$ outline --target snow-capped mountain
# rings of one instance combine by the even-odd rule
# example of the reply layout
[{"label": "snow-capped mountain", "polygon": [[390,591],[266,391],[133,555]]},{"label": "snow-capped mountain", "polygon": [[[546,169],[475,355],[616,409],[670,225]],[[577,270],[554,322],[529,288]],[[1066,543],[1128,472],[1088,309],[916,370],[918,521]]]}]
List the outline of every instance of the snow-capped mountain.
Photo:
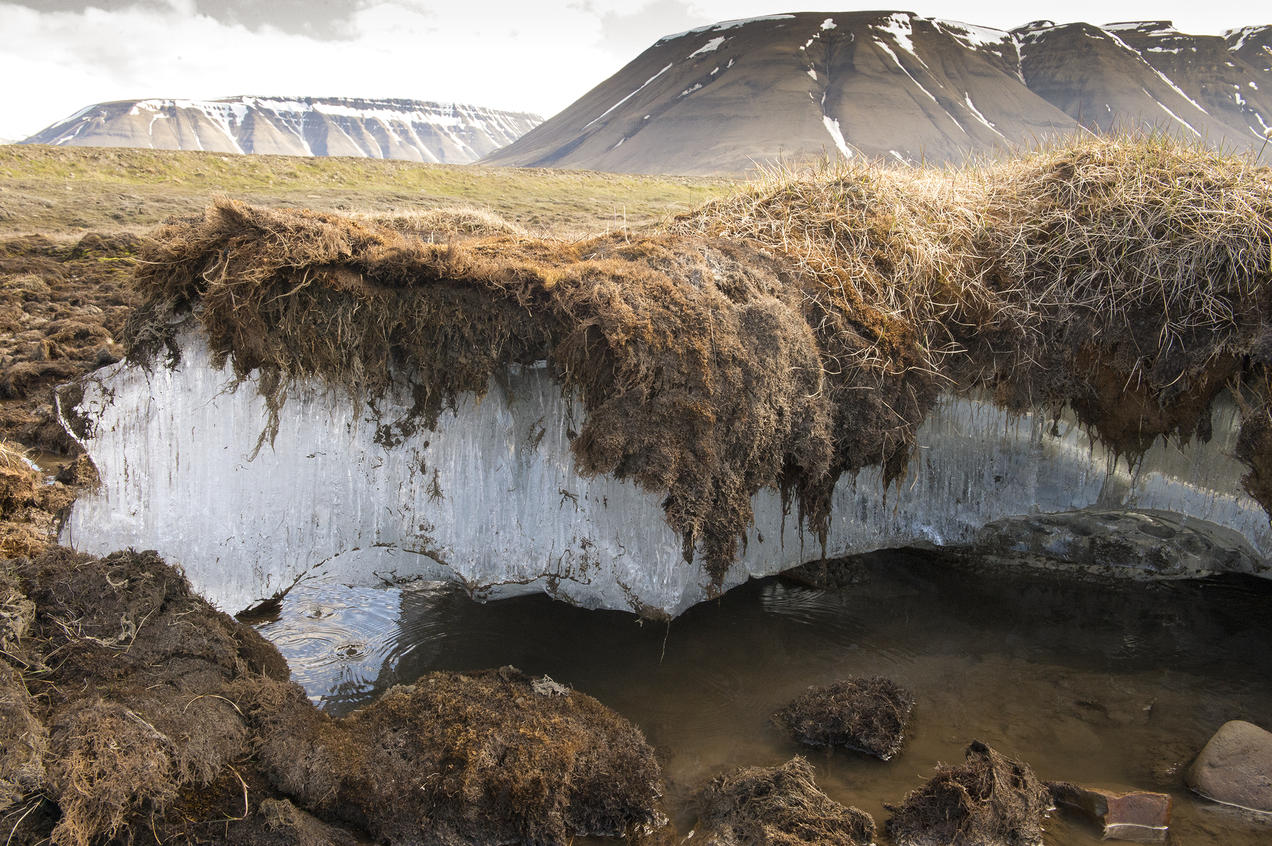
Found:
[{"label": "snow-capped mountain", "polygon": [[103,146],[313,156],[351,156],[449,163],[469,163],[511,142],[542,121],[537,115],[492,110],[468,105],[386,99],[296,98],[242,96],[212,100],[155,99],[111,102],[91,106],[21,142],[58,145]]},{"label": "snow-capped mountain", "polygon": [[1202,139],[1226,150],[1257,149],[1272,118],[1272,27],[1249,27],[1219,36],[1188,36],[1164,21],[1106,25],[1033,23],[1010,32],[920,16],[907,12],[809,12],[725,22],[665,37],[558,115],[485,160],[497,164],[574,167],[633,172],[723,173],[748,171],[758,162],[823,155],[874,156],[909,162],[957,161],[977,151],[1034,143],[1052,134],[1142,128]]}]

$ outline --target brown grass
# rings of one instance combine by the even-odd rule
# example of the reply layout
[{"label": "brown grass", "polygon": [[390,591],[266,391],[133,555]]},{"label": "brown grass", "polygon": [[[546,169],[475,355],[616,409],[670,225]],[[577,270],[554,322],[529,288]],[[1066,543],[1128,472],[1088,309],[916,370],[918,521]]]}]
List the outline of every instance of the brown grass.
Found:
[{"label": "brown grass", "polygon": [[900,751],[914,700],[911,693],[885,677],[857,677],[842,680],[823,687],[812,688],[776,713],[773,720],[785,729],[799,742],[813,747],[842,747],[861,751],[887,761]]},{"label": "brown grass", "polygon": [[[435,229],[301,212],[269,211],[227,202],[159,231],[137,275],[146,300],[127,330],[132,356],[144,361],[172,342],[176,324],[194,313],[215,353],[244,375],[257,368],[276,414],[293,378],[319,378],[364,400],[389,390],[409,391],[416,408],[387,441],[427,424],[462,392],[482,393],[502,366],[545,359],[589,412],[573,448],[581,471],[612,473],[665,496],[667,521],[720,579],[751,520],[750,498],[764,486],[797,496],[802,519],[824,534],[832,489],[839,476],[876,464],[889,482],[903,472],[918,428],[941,391],[986,392],[1010,409],[1071,407],[1105,444],[1133,459],[1158,437],[1209,437],[1209,409],[1217,392],[1230,387],[1261,407],[1272,346],[1272,170],[1165,139],[1087,139],[1017,159],[950,171],[849,164],[810,175],[779,175],[641,236],[616,235],[571,242],[527,238],[507,226],[472,224],[476,236],[449,244],[427,243]],[[1272,455],[1252,448],[1242,453],[1257,475]]]},{"label": "brown grass", "polygon": [[474,673],[429,673],[410,686],[392,688],[371,706],[339,721],[317,713],[298,690],[280,703],[266,701],[261,723],[260,761],[274,784],[314,812],[352,822],[372,833],[377,841],[434,844],[489,843],[565,843],[575,836],[621,836],[664,821],[656,811],[662,778],[651,748],[633,725],[585,694],[539,686],[512,667]]},{"label": "brown grass", "polygon": [[667,520],[685,539],[686,557],[698,546],[714,572],[722,576],[751,517],[750,498],[759,488],[800,476],[821,477],[829,460],[825,402],[820,401],[821,367],[813,337],[779,265],[742,246],[694,238],[604,236],[579,242],[534,240],[501,235],[446,245],[430,244],[378,226],[322,214],[272,211],[221,202],[199,219],[174,223],[159,232],[137,275],[148,298],[127,329],[132,357],[147,360],[163,348],[176,352],[171,333],[194,306],[214,353],[244,376],[259,367],[275,410],[285,400],[287,379],[318,378],[347,389],[352,398],[372,398],[395,388],[414,397],[416,419],[398,422],[402,430],[429,424],[463,392],[484,393],[493,375],[509,363],[550,359],[567,390],[578,393],[589,413],[572,447],[582,471],[612,473],[666,495]]},{"label": "brown grass", "polygon": [[909,793],[898,808],[888,807],[894,813],[888,822],[888,830],[896,846],[1032,846],[1041,842],[1043,820],[1051,805],[1051,794],[1026,764],[1008,759],[978,740],[969,745],[964,764],[937,768],[937,773],[923,786]]},{"label": "brown grass", "polygon": [[814,769],[803,757],[796,757],[782,766],[741,768],[716,778],[705,788],[700,798],[701,812],[696,832],[707,846],[750,846],[755,843],[773,846],[868,846],[874,842],[875,822],[866,812],[834,802],[817,788],[813,780]]}]

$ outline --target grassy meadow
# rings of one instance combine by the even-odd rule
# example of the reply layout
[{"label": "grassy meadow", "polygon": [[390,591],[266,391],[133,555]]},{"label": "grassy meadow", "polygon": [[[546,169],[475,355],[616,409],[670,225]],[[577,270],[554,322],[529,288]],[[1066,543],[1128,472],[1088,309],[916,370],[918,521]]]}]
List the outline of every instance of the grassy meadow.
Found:
[{"label": "grassy meadow", "polygon": [[72,238],[91,231],[143,232],[169,217],[202,211],[215,196],[228,196],[255,204],[342,212],[397,213],[440,207],[475,207],[488,209],[532,232],[572,236],[643,226],[727,193],[737,183],[723,178],[655,177],[575,171],[430,164],[350,158],[312,158],[277,156],[242,156],[200,152],[0,145],[0,237],[34,234]]}]

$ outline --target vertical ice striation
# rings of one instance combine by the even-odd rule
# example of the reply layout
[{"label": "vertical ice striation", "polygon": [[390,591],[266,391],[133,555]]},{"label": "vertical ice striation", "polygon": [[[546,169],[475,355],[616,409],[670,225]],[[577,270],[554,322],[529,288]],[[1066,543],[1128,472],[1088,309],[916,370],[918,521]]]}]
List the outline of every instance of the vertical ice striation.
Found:
[{"label": "vertical ice striation", "polygon": [[[485,398],[464,397],[433,431],[418,431],[390,447],[376,441],[381,425],[404,417],[407,398],[384,397],[373,410],[317,384],[291,386],[274,439],[256,448],[269,413],[252,380],[237,385],[229,368],[215,368],[199,334],[187,332],[180,366],[149,371],[122,362],[88,376],[78,412],[90,423],[84,444],[98,468],[103,484],[77,501],[64,529],[63,542],[87,552],[102,553],[125,547],[154,548],[183,567],[196,588],[224,610],[239,610],[312,576],[358,585],[420,576],[457,579],[479,596],[542,590],[583,606],[677,613],[710,594],[710,581],[699,563],[685,564],[681,542],[664,521],[660,495],[607,476],[581,477],[568,447],[585,414],[546,370],[513,368],[492,383]],[[1216,408],[1212,442],[1181,447],[1159,441],[1134,470],[1116,460],[1072,421],[1043,414],[1012,415],[979,399],[946,397],[918,431],[919,448],[903,481],[885,490],[876,468],[838,481],[825,553],[832,556],[924,541],[939,544],[967,541],[984,523],[1005,517],[1094,506],[1163,509],[1237,530],[1264,559],[1272,549],[1268,516],[1239,486],[1243,467],[1231,457],[1238,419],[1230,403]],[[725,587],[822,556],[821,542],[800,527],[774,490],[755,496],[755,523]]]}]

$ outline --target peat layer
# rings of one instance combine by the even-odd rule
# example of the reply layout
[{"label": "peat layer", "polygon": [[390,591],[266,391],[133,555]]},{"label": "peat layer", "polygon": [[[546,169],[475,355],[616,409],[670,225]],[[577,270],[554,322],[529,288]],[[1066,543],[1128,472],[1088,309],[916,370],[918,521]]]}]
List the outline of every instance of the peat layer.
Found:
[{"label": "peat layer", "polygon": [[162,353],[177,357],[176,326],[194,318],[217,356],[243,377],[255,371],[276,415],[262,437],[268,439],[292,378],[316,378],[365,402],[394,387],[415,397],[413,413],[381,428],[386,444],[417,426],[429,426],[463,392],[481,394],[506,365],[544,360],[589,412],[571,447],[580,471],[624,477],[664,496],[666,519],[718,580],[729,567],[751,518],[751,496],[773,486],[798,502],[800,517],[824,536],[832,487],[841,475],[879,464],[890,482],[903,474],[919,426],[941,392],[981,392],[1010,409],[1071,407],[1102,441],[1132,461],[1157,438],[1208,438],[1211,402],[1226,387],[1245,410],[1239,453],[1250,469],[1245,486],[1266,507],[1272,504],[1272,420],[1267,403],[1272,334],[1272,170],[1164,139],[1084,139],[1067,146],[983,166],[938,170],[848,164],[808,176],[778,176],[654,230],[569,242],[528,238],[494,225],[469,240],[438,244],[372,221],[219,202],[200,217],[169,223],[144,248],[136,275],[143,301],[125,329],[130,357],[146,364]]}]

